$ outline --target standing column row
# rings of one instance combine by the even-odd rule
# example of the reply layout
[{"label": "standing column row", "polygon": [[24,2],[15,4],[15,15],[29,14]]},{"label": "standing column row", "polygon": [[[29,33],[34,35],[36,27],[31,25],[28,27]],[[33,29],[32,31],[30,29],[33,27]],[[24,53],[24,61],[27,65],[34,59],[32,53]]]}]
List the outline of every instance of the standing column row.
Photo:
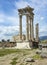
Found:
[{"label": "standing column row", "polygon": [[26,19],[27,17],[26,28],[26,32],[27,30],[26,36],[26,40],[31,40],[32,39],[33,41],[34,37],[34,29],[33,22],[33,18],[32,18],[27,15]]},{"label": "standing column row", "polygon": [[[34,29],[33,24],[33,19],[27,15],[26,16],[26,41],[28,41],[34,38],[34,34],[33,27]],[[22,15],[19,15],[20,21],[20,40],[22,40]],[[30,21],[30,25],[29,24],[29,19]],[[30,30],[29,29],[29,25],[30,27]],[[30,35],[29,33],[30,32]],[[30,37],[30,38],[29,39],[29,37]]]},{"label": "standing column row", "polygon": [[33,21],[33,16],[32,18],[30,17],[28,16],[30,15],[26,15],[26,41],[28,41],[32,39],[33,41],[34,37],[34,30]]}]

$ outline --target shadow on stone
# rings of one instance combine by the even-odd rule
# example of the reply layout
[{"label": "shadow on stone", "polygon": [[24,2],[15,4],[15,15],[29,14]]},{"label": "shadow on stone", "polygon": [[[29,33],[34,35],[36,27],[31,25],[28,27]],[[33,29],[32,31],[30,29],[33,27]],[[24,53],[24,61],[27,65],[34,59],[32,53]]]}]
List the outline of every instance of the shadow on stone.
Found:
[{"label": "shadow on stone", "polygon": [[38,42],[30,40],[29,39],[29,44],[30,48],[38,48]]}]

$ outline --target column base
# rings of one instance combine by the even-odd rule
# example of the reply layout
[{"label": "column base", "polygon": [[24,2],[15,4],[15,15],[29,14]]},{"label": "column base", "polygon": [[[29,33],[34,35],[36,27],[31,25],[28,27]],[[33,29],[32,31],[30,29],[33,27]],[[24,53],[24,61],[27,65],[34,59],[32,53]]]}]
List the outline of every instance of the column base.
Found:
[{"label": "column base", "polygon": [[24,40],[27,42],[29,42],[29,40]]},{"label": "column base", "polygon": [[19,39],[19,43],[22,43],[24,41],[20,40]]}]

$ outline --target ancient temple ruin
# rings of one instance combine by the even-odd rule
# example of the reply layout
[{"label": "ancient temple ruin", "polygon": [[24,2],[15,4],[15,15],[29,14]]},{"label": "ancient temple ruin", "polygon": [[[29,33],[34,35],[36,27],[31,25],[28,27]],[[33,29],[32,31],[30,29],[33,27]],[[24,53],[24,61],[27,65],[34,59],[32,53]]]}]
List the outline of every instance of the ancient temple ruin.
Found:
[{"label": "ancient temple ruin", "polygon": [[[29,7],[26,7],[22,9],[18,9],[20,21],[20,40],[22,40],[22,16],[25,15],[26,17],[26,39],[28,42],[29,38],[29,36],[31,40],[32,39],[34,38],[33,25],[33,21],[34,15],[33,11],[34,9],[28,6]],[[30,22],[30,30],[29,28],[29,24]],[[30,32],[30,36],[29,35],[29,30]],[[31,21],[29,21],[29,20],[30,20]]]},{"label": "ancient temple ruin", "polygon": [[[34,18],[34,14],[33,11],[35,9],[28,6],[27,7],[20,9],[18,9],[19,14],[19,18],[20,28],[20,39],[22,42],[22,16],[25,15],[26,17],[26,41],[32,40],[33,42],[34,38],[34,27],[33,22]],[[37,42],[39,37],[38,36],[38,23],[36,26],[36,38]],[[30,26],[29,24],[30,22]],[[29,33],[30,31],[30,35]],[[30,27],[30,28],[29,29],[29,27]]]},{"label": "ancient temple ruin", "polygon": [[[18,43],[17,44],[16,48],[20,49],[18,48],[22,49],[21,48],[27,49],[28,47],[28,49],[33,48],[37,48],[38,47],[39,39],[39,27],[38,23],[36,24],[35,29],[35,34],[34,33],[34,20],[33,22],[34,18],[34,12],[33,14],[34,8],[32,8],[29,6],[27,6],[27,7],[19,9],[18,8],[19,20],[19,34],[15,36],[13,36],[14,41]],[[22,16],[25,15],[26,17],[26,28],[25,26],[26,30],[26,35],[23,35],[22,30]],[[35,36],[33,35],[37,35]],[[24,23],[25,23],[25,22],[24,21]]]}]

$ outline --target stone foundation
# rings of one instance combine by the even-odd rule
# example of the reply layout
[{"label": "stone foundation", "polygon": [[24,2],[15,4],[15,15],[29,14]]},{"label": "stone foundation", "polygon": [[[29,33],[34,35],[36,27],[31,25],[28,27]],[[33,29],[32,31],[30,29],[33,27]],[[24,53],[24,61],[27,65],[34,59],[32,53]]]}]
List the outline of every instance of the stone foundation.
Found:
[{"label": "stone foundation", "polygon": [[19,49],[31,49],[29,42],[23,42],[21,43],[17,43],[17,46],[14,48]]}]

